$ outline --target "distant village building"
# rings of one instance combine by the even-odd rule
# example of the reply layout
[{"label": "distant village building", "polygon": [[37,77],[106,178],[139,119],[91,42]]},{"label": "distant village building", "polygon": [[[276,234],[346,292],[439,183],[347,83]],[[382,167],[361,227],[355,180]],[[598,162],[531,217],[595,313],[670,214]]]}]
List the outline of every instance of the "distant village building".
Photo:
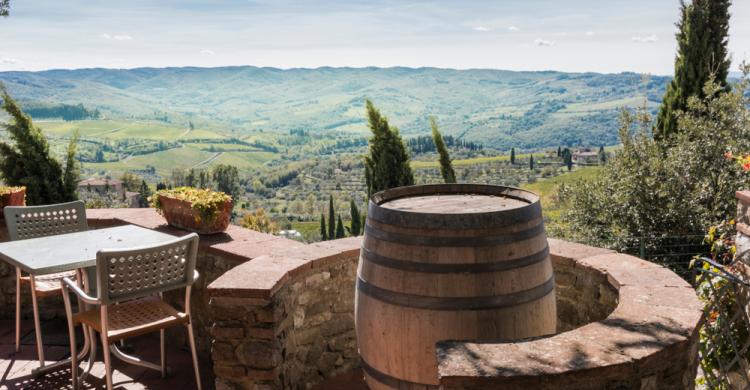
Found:
[{"label": "distant village building", "polygon": [[78,190],[79,198],[87,203],[87,207],[93,208],[97,206],[108,207],[120,207],[135,208],[140,207],[140,194],[137,192],[126,191],[121,180],[113,179],[107,179],[89,178],[78,183]]},{"label": "distant village building", "polygon": [[599,161],[599,157],[598,152],[590,149],[582,149],[575,151],[572,155],[572,162],[577,165],[598,165]]}]

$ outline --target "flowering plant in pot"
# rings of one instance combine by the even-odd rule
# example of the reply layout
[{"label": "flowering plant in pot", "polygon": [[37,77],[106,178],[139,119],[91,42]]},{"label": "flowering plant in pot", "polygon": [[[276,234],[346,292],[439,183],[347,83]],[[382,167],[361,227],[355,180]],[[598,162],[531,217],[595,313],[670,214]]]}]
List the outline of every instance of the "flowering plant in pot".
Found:
[{"label": "flowering plant in pot", "polygon": [[[4,209],[4,207],[9,206],[25,206],[25,199],[26,187],[22,186],[0,186],[0,209]],[[4,218],[3,214],[0,212],[0,218]]]},{"label": "flowering plant in pot", "polygon": [[201,234],[213,234],[223,232],[229,225],[233,205],[231,196],[224,193],[207,189],[200,189],[189,187],[178,187],[173,189],[161,190],[149,198],[151,204],[167,221],[169,225]]}]

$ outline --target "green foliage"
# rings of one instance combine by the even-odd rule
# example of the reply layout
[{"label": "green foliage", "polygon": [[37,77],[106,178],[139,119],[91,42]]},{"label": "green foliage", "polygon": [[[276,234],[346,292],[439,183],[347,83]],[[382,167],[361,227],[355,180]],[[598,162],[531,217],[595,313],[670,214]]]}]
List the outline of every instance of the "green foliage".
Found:
[{"label": "green foliage", "polygon": [[510,159],[511,164],[515,164],[515,148],[511,148]]},{"label": "green foliage", "polygon": [[139,206],[142,207],[148,207],[148,199],[152,196],[152,192],[145,180],[142,180],[139,188],[138,191],[140,195],[140,202]]},{"label": "green foliage", "polygon": [[643,108],[634,114],[626,110],[622,111],[620,135],[623,145],[602,169],[602,174],[595,180],[561,188],[559,198],[570,207],[564,218],[567,223],[566,228],[556,233],[565,237],[597,245],[621,249],[627,246],[627,240],[632,237],[655,238],[669,236],[702,234],[709,226],[718,222],[735,212],[735,190],[748,187],[748,178],[734,162],[723,157],[725,152],[750,150],[750,99],[746,96],[747,82],[744,78],[732,91],[724,92],[723,85],[709,82],[704,89],[705,99],[689,99],[687,112],[678,116],[678,131],[672,138],[674,143],[668,148],[650,138],[651,118]]},{"label": "green foliage", "polygon": [[220,164],[214,167],[212,174],[217,190],[228,194],[233,198],[237,199],[240,195],[239,174],[237,167],[233,166]]},{"label": "green foliage", "polygon": [[440,168],[441,174],[446,184],[447,183],[456,183],[455,171],[453,169],[450,156],[442,136],[438,128],[437,122],[434,117],[430,117],[430,121],[433,141],[439,155]]},{"label": "green foliage", "polygon": [[530,170],[533,170],[534,168],[534,158],[533,154],[531,154],[529,160],[529,166]]},{"label": "green foliage", "polygon": [[359,236],[362,231],[361,219],[361,215],[353,198],[350,202],[350,213],[351,217],[350,236]]},{"label": "green foliage", "polygon": [[368,188],[368,196],[387,189],[414,184],[413,172],[409,163],[409,155],[397,128],[389,126],[387,118],[383,117],[370,100],[366,100],[366,105],[370,129],[372,133],[369,143],[369,156],[365,156],[366,180]]},{"label": "green foliage", "polygon": [[0,143],[0,171],[5,182],[10,185],[27,187],[27,203],[33,205],[59,203],[76,199],[75,189],[78,177],[76,167],[75,153],[76,141],[75,136],[70,142],[67,150],[64,170],[60,163],[51,156],[48,143],[46,138],[39,128],[34,125],[31,118],[22,111],[20,107],[7,92],[4,86],[0,83],[0,93],[3,99],[3,108],[13,119],[3,126],[10,136],[12,143]]},{"label": "green foliage", "polygon": [[600,165],[605,165],[608,157],[606,152],[604,148],[604,146],[601,146],[598,152],[598,160]]},{"label": "green foliage", "polygon": [[273,234],[277,234],[280,230],[279,226],[270,219],[263,208],[258,208],[253,212],[246,212],[243,216],[241,224],[245,228],[265,233]]},{"label": "green foliage", "polygon": [[210,224],[214,219],[218,217],[224,204],[232,201],[232,197],[224,192],[219,192],[207,189],[198,189],[190,187],[179,187],[172,189],[159,190],[154,195],[149,198],[150,205],[156,209],[160,214],[163,213],[163,208],[159,197],[165,197],[185,201],[190,203],[192,209],[198,211],[202,220]]},{"label": "green foliage", "polygon": [[9,13],[10,4],[9,3],[10,0],[0,0],[0,16],[5,17],[7,17]]},{"label": "green foliage", "polygon": [[332,195],[329,195],[329,215],[328,222],[329,220],[328,234],[327,236],[332,240],[335,236],[335,215],[333,197]]},{"label": "green foliage", "polygon": [[328,233],[326,228],[325,215],[321,213],[320,226],[320,236],[322,241],[324,241],[328,240]]},{"label": "green foliage", "polygon": [[341,215],[338,215],[338,219],[337,219],[335,236],[337,239],[346,237],[345,236],[345,231]]},{"label": "green foliage", "polygon": [[668,86],[661,105],[654,131],[654,137],[659,140],[665,140],[678,131],[678,112],[687,110],[689,98],[695,96],[702,98],[706,96],[702,88],[711,78],[722,87],[726,87],[730,61],[727,50],[729,23],[729,8],[732,0],[692,0],[691,4],[681,3],[681,19],[678,25],[679,30],[677,34],[678,51],[675,63],[675,76]]}]

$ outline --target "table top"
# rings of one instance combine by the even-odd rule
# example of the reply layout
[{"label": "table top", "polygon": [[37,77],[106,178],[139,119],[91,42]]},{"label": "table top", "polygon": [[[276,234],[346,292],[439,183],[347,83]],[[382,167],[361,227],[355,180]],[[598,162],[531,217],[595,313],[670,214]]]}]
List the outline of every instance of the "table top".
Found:
[{"label": "table top", "polygon": [[29,274],[38,275],[69,271],[81,268],[94,267],[96,263],[96,255],[99,250],[106,249],[125,249],[159,244],[174,240],[175,236],[134,225],[124,225],[115,227],[44,237],[0,243],[0,259],[20,268]]}]

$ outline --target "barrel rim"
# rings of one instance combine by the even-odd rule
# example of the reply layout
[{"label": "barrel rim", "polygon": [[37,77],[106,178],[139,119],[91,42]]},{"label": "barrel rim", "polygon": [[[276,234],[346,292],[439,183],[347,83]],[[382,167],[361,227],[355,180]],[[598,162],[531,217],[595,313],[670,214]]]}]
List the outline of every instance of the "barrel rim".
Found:
[{"label": "barrel rim", "polygon": [[[463,184],[432,184],[398,187],[376,193],[371,197],[368,208],[368,217],[382,223],[399,225],[403,227],[428,229],[433,228],[472,228],[501,227],[512,225],[542,216],[540,197],[533,192],[515,187],[493,185],[461,183]],[[434,213],[409,211],[386,208],[381,205],[390,201],[406,198],[431,195],[458,195],[456,194],[475,195],[481,195],[505,197],[526,202],[525,206],[504,210],[464,213]]]}]

